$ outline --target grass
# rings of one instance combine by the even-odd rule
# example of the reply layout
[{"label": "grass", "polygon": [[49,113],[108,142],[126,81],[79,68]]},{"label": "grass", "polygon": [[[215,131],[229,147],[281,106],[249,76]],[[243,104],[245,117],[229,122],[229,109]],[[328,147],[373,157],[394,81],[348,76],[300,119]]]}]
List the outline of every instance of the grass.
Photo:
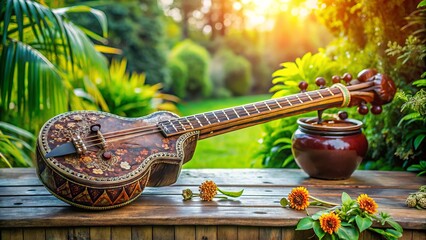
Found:
[{"label": "grass", "polygon": [[[183,168],[242,168],[261,167],[260,160],[255,158],[254,155],[259,149],[259,145],[258,141],[262,135],[262,125],[257,125],[251,127],[205,139],[198,141],[196,150],[193,159],[185,164]],[[270,95],[256,95],[254,96],[248,96],[225,99],[218,99],[187,102],[179,104],[178,108],[182,116],[187,116],[199,113],[226,108],[269,99]]]}]

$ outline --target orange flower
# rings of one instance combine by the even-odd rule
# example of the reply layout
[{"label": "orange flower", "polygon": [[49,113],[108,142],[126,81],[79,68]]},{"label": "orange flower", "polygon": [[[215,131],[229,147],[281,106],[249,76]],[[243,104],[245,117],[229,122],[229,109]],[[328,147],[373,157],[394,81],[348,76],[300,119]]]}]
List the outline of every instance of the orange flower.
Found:
[{"label": "orange flower", "polygon": [[217,193],[217,186],[213,181],[209,180],[208,180],[204,182],[199,186],[200,195],[199,195],[202,200],[206,201],[210,201],[214,198]]},{"label": "orange flower", "polygon": [[331,213],[325,213],[321,215],[319,219],[321,228],[326,232],[330,234],[333,234],[333,232],[337,232],[341,225],[341,221],[339,217],[333,212],[329,212]]},{"label": "orange flower", "polygon": [[304,187],[296,187],[298,188],[293,188],[291,192],[289,193],[288,198],[289,204],[291,208],[298,210],[305,210],[309,205],[309,195],[308,190]]},{"label": "orange flower", "polygon": [[360,209],[361,209],[371,214],[375,214],[377,211],[378,206],[375,201],[366,194],[361,194],[357,199]]}]

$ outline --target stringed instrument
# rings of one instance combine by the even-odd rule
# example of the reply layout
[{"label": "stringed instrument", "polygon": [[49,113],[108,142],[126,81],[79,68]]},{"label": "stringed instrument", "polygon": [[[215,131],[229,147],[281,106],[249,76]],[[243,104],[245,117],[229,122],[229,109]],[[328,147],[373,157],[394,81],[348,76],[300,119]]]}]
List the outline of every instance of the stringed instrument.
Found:
[{"label": "stringed instrument", "polygon": [[341,78],[333,77],[334,86],[327,88],[323,78],[317,79],[318,90],[306,91],[307,84],[302,82],[299,86],[303,90],[299,94],[258,102],[241,106],[208,112],[185,117],[180,117],[170,112],[160,111],[141,118],[126,118],[103,112],[93,111],[77,111],[64,113],[52,118],[42,127],[37,142],[37,170],[39,177],[48,190],[58,198],[70,204],[81,208],[102,210],[123,206],[136,199],[146,186],[164,186],[172,184],[177,180],[183,164],[192,158],[197,141],[217,135],[273,120],[310,111],[321,110],[334,107],[359,106],[360,113],[365,113],[366,103],[373,103],[373,113],[381,112],[381,105],[391,101],[396,91],[393,81],[388,77],[373,70],[363,70],[355,80],[348,74],[343,77],[348,85],[340,84]]}]

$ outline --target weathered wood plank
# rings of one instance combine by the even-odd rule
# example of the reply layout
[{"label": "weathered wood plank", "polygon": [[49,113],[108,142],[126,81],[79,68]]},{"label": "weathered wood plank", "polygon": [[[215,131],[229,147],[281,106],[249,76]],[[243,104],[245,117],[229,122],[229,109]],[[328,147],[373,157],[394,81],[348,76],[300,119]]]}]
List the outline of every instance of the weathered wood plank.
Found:
[{"label": "weathered wood plank", "polygon": [[111,237],[111,227],[90,227],[90,239],[93,240],[101,240],[110,239]]},{"label": "weathered wood plank", "polygon": [[[370,188],[392,186],[396,189],[412,189],[425,184],[425,177],[415,177],[415,173],[392,171],[356,171],[349,179],[337,181],[332,181],[309,178],[307,175],[296,169],[197,169],[184,169],[174,186],[197,186],[205,180],[214,179],[217,184],[223,186],[273,186],[293,186],[297,185],[312,186],[319,188],[323,186],[338,185],[350,187],[355,185],[359,188]],[[14,168],[12,172],[10,169],[0,169],[0,186],[12,186],[17,178],[20,185],[41,185],[35,173],[34,169],[19,169]],[[231,170],[233,174],[229,174]]]},{"label": "weathered wood plank", "polygon": [[259,227],[240,226],[239,226],[238,229],[238,240],[255,240],[259,239]]},{"label": "weathered wood plank", "polygon": [[89,240],[90,238],[90,228],[88,227],[77,227],[75,228],[70,228],[69,231],[69,239],[74,240]]},{"label": "weathered wood plank", "polygon": [[[66,228],[46,228],[46,240],[67,240],[68,238],[68,234],[69,230]],[[46,225],[44,226],[48,226],[50,225]]]},{"label": "weathered wood plank", "polygon": [[46,232],[44,228],[24,228],[23,231],[23,236],[24,240],[45,240],[46,238]]},{"label": "weathered wood plank", "polygon": [[238,230],[237,226],[218,226],[217,231],[217,235],[218,239],[223,240],[235,240],[238,236]]},{"label": "weathered wood plank", "polygon": [[13,228],[9,229],[2,229],[1,232],[1,239],[4,240],[23,240],[24,238],[23,233],[23,229],[21,228]]},{"label": "weathered wood plank", "polygon": [[418,231],[412,231],[412,240],[422,240],[426,239],[426,233],[424,228],[422,232]]},{"label": "weathered wood plank", "polygon": [[195,230],[196,234],[196,235],[195,239],[200,240],[217,240],[217,226],[196,226]]},{"label": "weathered wood plank", "polygon": [[281,240],[282,238],[282,232],[281,228],[277,227],[274,228],[270,227],[263,227],[259,228],[259,240]]},{"label": "weathered wood plank", "polygon": [[174,227],[172,226],[153,226],[153,240],[170,240],[174,239],[175,236],[174,231]]},{"label": "weathered wood plank", "polygon": [[196,239],[196,231],[195,226],[187,225],[183,225],[185,226],[175,226],[175,240],[192,240]]},{"label": "weathered wood plank", "polygon": [[111,239],[129,240],[131,240],[132,236],[132,232],[131,227],[111,227]]},{"label": "weathered wood plank", "polygon": [[[48,196],[22,196],[0,197],[0,208],[10,208],[61,207],[69,207],[70,205],[61,201],[52,195]],[[146,207],[150,206],[179,207],[187,207],[189,206],[194,207],[198,206],[199,207],[210,206],[211,203],[200,201],[200,199],[194,199],[190,201],[183,202],[181,196],[162,195],[155,195],[147,196],[143,195],[131,204],[134,205],[142,205]],[[279,207],[279,200],[286,195],[269,196],[268,197],[262,196],[254,196],[244,195],[237,199],[233,200],[220,200],[220,207]],[[395,197],[391,196],[387,197],[376,197],[372,196],[376,201],[380,203],[380,209],[406,209],[405,204],[405,197]],[[332,196],[323,196],[320,194],[311,194],[326,201],[335,202],[340,202],[340,195]],[[360,194],[351,194],[354,199]],[[389,191],[389,195],[394,194]]]},{"label": "weathered wood plank", "polygon": [[132,229],[132,240],[137,240],[141,239],[152,240],[153,236],[153,230],[152,226],[133,226]]},{"label": "weathered wood plank", "polygon": [[[86,211],[74,208],[52,196],[36,177],[34,169],[0,169],[0,227],[2,239],[10,239],[11,233],[8,227],[17,230],[13,236],[22,239],[26,236],[30,236],[29,227],[51,227],[45,231],[45,238],[57,234],[60,238],[60,231],[69,239],[109,239],[119,235],[126,239],[198,239],[203,236],[209,239],[232,239],[259,236],[255,239],[305,239],[313,236],[313,232],[305,231],[294,231],[294,227],[305,213],[283,208],[279,204],[279,199],[289,193],[293,187],[302,185],[308,188],[310,194],[328,201],[339,202],[341,193],[346,192],[354,198],[365,192],[379,204],[379,210],[389,212],[404,228],[404,239],[426,239],[426,218],[416,210],[406,208],[404,203],[407,195],[426,183],[426,177],[415,177],[414,173],[402,172],[358,171],[349,179],[338,181],[311,179],[299,170],[279,169],[222,169],[184,170],[175,185],[161,188],[146,188],[142,196],[128,206],[111,211],[99,212]],[[182,189],[189,188],[197,192],[199,183],[207,179],[213,179],[221,188],[232,191],[245,189],[243,197],[233,200],[206,202],[195,199],[184,202],[180,196]],[[375,239],[373,234],[362,234],[361,239]],[[240,233],[239,229],[247,230]],[[25,230],[16,227],[23,226]],[[310,212],[316,211],[312,208]]]},{"label": "weathered wood plank", "polygon": [[[206,205],[193,207],[189,206],[181,207],[145,206],[135,205],[130,205],[125,208],[114,210],[114,215],[109,212],[94,212],[84,211],[69,207],[12,208],[2,208],[0,215],[0,226],[9,227],[21,226],[32,227],[39,227],[48,226],[57,227],[92,226],[119,225],[167,225],[171,224],[184,225],[196,225],[200,224],[211,225],[219,225],[217,224],[248,226],[295,226],[300,218],[305,216],[303,212],[279,207],[250,207],[246,208],[213,206]],[[385,209],[397,221],[405,228],[410,229],[426,229],[426,219],[415,210],[399,209]],[[144,213],[142,218],[141,212]]]}]

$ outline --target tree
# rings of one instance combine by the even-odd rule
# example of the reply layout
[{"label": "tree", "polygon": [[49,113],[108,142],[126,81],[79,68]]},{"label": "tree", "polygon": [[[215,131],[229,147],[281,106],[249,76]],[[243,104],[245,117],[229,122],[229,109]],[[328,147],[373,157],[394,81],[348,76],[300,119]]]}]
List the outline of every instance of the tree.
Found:
[{"label": "tree", "polygon": [[189,1],[181,0],[174,0],[173,5],[179,8],[181,13],[182,19],[182,38],[185,39],[189,37],[189,20],[193,12],[201,8],[202,4],[202,0],[193,0]]}]

